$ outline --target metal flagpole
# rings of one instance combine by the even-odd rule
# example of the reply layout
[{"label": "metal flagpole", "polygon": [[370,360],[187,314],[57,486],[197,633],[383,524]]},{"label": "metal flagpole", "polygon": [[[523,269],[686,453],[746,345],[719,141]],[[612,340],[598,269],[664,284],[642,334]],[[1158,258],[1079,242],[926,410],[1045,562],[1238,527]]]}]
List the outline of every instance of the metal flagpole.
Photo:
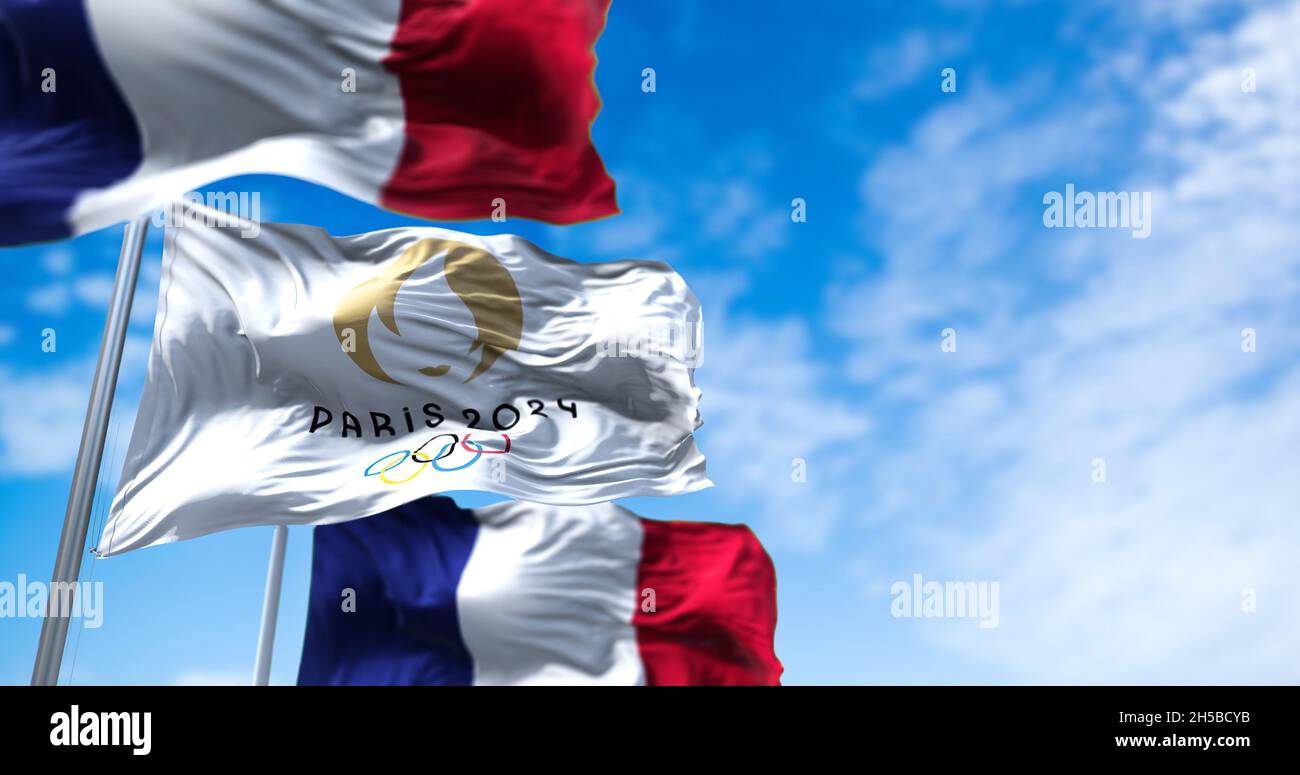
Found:
[{"label": "metal flagpole", "polygon": [[70,619],[64,594],[78,579],[105,442],[140,263],[150,218],[146,215],[127,225],[122,245],[112,296],[89,400],[80,447],[76,460],[64,523],[58,547],[32,678],[32,685],[57,685]]},{"label": "metal flagpole", "polygon": [[288,528],[284,525],[276,525],[274,534],[267,575],[261,623],[259,633],[255,666],[254,686],[266,686],[269,682],[273,646],[277,621],[288,535]]}]

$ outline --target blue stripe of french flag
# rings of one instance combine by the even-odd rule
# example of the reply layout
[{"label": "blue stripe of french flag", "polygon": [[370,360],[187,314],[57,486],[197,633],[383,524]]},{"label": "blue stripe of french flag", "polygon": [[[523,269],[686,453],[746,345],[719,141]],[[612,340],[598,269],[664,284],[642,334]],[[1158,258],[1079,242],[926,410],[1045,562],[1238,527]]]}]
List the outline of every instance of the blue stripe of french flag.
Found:
[{"label": "blue stripe of french flag", "polygon": [[602,30],[609,0],[227,0],[0,0],[0,245],[59,239],[129,219],[220,178],[253,173],[281,174],[311,180],[389,209],[442,220],[488,218],[504,200],[507,215],[565,224],[617,213],[613,185],[589,137],[600,104],[592,80],[595,41]]},{"label": "blue stripe of french flag", "polygon": [[508,685],[533,684],[696,685],[778,684],[782,668],[773,650],[776,611],[774,570],[770,559],[750,530],[742,525],[644,520],[613,504],[568,508],[509,502],[470,511],[458,508],[449,498],[431,497],[376,516],[315,528],[310,606],[298,681],[305,685]]}]

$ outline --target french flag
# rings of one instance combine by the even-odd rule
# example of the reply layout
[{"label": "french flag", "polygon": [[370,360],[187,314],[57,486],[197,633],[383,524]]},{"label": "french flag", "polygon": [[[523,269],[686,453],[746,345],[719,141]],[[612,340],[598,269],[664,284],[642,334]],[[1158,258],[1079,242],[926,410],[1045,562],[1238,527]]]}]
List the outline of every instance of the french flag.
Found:
[{"label": "french flag", "polygon": [[499,214],[564,224],[617,213],[613,185],[591,141],[590,129],[600,106],[594,83],[594,44],[603,27],[609,0],[63,0],[0,0],[0,245],[60,239],[133,218],[214,180],[241,174],[268,173],[305,178],[391,210],[441,220],[477,219]]},{"label": "french flag", "polygon": [[555,684],[666,685],[776,685],[783,669],[773,650],[776,611],[774,566],[747,526],[646,520],[612,504],[565,508],[512,501],[474,510],[459,509],[452,500],[434,496],[364,519],[316,527],[308,620],[298,678],[299,685],[498,685]]}]

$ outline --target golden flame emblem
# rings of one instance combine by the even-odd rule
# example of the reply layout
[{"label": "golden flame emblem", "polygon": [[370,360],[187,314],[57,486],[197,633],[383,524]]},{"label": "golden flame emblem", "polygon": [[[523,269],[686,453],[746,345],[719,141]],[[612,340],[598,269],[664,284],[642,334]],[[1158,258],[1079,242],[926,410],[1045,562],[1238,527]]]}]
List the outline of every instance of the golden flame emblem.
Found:
[{"label": "golden flame emblem", "polygon": [[[447,239],[424,239],[411,246],[376,276],[358,285],[346,294],[335,309],[333,323],[340,343],[345,344],[345,333],[350,329],[354,339],[352,350],[344,349],[355,364],[371,377],[394,384],[403,384],[386,372],[376,359],[367,335],[371,312],[377,310],[380,321],[395,335],[401,337],[394,311],[397,295],[403,283],[420,267],[434,256],[445,253],[444,272],[448,285],[470,312],[477,328],[477,336],[468,349],[467,355],[481,348],[479,363],[465,382],[469,382],[488,370],[503,353],[518,348],[523,328],[523,307],[518,289],[509,272],[497,257],[483,249]],[[451,368],[446,363],[419,369],[421,373],[433,377],[444,376]]]}]

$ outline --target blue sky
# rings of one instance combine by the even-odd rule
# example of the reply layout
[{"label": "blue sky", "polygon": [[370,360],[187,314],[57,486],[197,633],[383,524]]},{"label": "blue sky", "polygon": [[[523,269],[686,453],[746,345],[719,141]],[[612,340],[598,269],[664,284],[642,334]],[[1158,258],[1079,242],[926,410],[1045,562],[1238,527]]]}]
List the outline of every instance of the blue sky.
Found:
[{"label": "blue sky", "polygon": [[[802,5],[614,1],[596,76],[605,103],[593,137],[619,187],[623,216],[564,229],[523,222],[452,225],[478,234],[511,231],[576,260],[667,259],[700,295],[706,319],[701,444],[717,487],[696,495],[626,502],[644,516],[749,522],[776,560],[780,605],[777,647],[789,683],[1297,682],[1300,641],[1300,479],[1294,463],[1300,424],[1300,151],[1300,3],[821,2]],[[9,279],[0,292],[0,581],[50,573],[121,233],[117,227],[64,243],[0,251]],[[105,626],[70,632],[65,683],[244,682],[250,677],[271,528],[257,527],[84,563],[83,577],[105,582]],[[321,225],[340,235],[416,222],[299,181],[254,176],[214,183],[213,190],[260,190],[265,219]],[[1152,236],[1133,240],[1126,229],[1044,229],[1043,196],[1073,183],[1078,190],[1151,192]],[[890,585],[918,573],[928,580],[998,582],[1000,623],[892,617]],[[162,248],[158,233],[149,240],[112,428],[105,480],[114,484],[143,378]],[[292,527],[273,680],[293,682],[305,618],[311,529]],[[39,621],[0,618],[0,682],[29,681]],[[41,329],[57,330],[58,352],[41,352]],[[940,91],[942,68],[957,70],[957,92]],[[657,92],[641,92],[642,68],[656,68]],[[807,200],[807,223],[790,221],[793,198]],[[806,460],[807,482],[791,480],[793,459]],[[956,330],[956,352],[940,348],[946,328]],[[1255,331],[1255,352],[1242,351],[1245,328]],[[1255,71],[1256,90],[1242,90],[1244,69]],[[1105,460],[1106,481],[1094,482],[1096,459]]]}]

